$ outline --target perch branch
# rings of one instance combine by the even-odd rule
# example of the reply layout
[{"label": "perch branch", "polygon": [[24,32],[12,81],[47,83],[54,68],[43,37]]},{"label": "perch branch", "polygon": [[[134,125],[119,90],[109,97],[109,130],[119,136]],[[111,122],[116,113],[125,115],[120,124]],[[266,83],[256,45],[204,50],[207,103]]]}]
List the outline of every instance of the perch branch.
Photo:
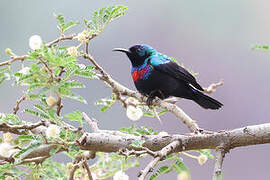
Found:
[{"label": "perch branch", "polygon": [[81,149],[85,150],[101,152],[117,152],[122,149],[133,149],[138,150],[135,148],[133,148],[129,145],[134,141],[143,140],[146,142],[142,145],[152,151],[159,151],[166,146],[174,141],[178,141],[182,144],[176,148],[173,152],[178,152],[190,150],[203,149],[215,149],[223,143],[227,150],[237,147],[253,145],[260,144],[270,143],[270,123],[244,127],[228,131],[224,131],[216,132],[208,134],[194,134],[194,133],[182,135],[170,135],[166,136],[158,135],[146,135],[142,137],[137,136],[129,134],[119,133],[115,132],[114,134],[103,131],[96,133],[86,133],[82,136],[78,142]]},{"label": "perch branch", "polygon": [[[114,92],[117,92],[123,95],[124,95],[136,98],[142,101],[142,102],[146,102],[146,97],[142,95],[138,92],[133,91],[123,86],[113,79],[111,77],[94,59],[91,55],[87,54],[84,54],[83,57],[91,62],[95,67],[101,74],[99,78],[111,86]],[[161,100],[156,98],[153,102],[153,105],[159,106],[171,112],[177,117],[182,120],[183,123],[187,125],[187,126],[191,132],[197,132],[201,130],[195,121],[190,118],[182,109],[175,105]]]}]

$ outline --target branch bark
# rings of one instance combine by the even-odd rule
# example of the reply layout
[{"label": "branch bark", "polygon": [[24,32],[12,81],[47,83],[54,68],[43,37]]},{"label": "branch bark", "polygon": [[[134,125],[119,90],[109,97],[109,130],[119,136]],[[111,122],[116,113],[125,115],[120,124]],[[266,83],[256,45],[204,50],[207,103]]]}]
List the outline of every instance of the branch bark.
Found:
[{"label": "branch bark", "polygon": [[215,149],[223,143],[227,150],[237,147],[253,145],[260,144],[270,143],[270,123],[265,123],[267,124],[254,125],[227,131],[214,132],[209,134],[196,134],[192,133],[183,135],[168,135],[164,136],[158,135],[152,135],[140,137],[138,136],[122,133],[118,131],[111,131],[108,133],[105,131],[101,131],[97,133],[85,133],[78,142],[81,149],[85,150],[103,152],[117,152],[122,149],[135,149],[129,146],[133,141],[138,140],[144,140],[145,142],[143,146],[153,151],[158,151],[174,141],[179,141],[180,145],[172,152],[178,152],[190,150],[203,149]]},{"label": "branch bark", "polygon": [[221,146],[217,148],[216,153],[216,160],[214,169],[213,180],[221,180],[222,178],[222,170],[221,172],[223,162],[225,155],[226,151],[223,146],[222,144]]}]

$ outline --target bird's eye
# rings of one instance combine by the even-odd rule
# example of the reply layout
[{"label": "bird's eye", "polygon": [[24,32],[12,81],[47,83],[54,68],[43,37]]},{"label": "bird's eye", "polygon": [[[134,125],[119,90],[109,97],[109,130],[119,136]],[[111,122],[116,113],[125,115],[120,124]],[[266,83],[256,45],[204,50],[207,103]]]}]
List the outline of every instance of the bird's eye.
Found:
[{"label": "bird's eye", "polygon": [[136,48],[136,53],[138,53],[142,50],[139,48],[137,50]]}]

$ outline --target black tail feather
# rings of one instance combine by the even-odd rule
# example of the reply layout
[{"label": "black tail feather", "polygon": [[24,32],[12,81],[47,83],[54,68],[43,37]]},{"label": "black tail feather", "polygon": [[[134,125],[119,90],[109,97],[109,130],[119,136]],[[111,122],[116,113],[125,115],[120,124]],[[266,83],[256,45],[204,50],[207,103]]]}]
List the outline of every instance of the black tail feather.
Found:
[{"label": "black tail feather", "polygon": [[206,109],[213,109],[213,110],[221,108],[223,105],[223,104],[216,100],[204,94],[203,93],[196,90],[194,92],[195,96],[194,94],[193,98],[194,96],[193,100],[202,107]]}]

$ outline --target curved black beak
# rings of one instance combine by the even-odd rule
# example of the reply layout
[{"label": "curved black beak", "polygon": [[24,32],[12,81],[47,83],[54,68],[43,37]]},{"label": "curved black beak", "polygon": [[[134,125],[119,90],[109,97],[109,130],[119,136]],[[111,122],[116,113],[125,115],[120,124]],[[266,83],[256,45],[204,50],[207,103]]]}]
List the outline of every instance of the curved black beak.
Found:
[{"label": "curved black beak", "polygon": [[113,51],[117,51],[127,53],[125,54],[130,54],[132,53],[128,50],[123,48],[114,48]]}]

